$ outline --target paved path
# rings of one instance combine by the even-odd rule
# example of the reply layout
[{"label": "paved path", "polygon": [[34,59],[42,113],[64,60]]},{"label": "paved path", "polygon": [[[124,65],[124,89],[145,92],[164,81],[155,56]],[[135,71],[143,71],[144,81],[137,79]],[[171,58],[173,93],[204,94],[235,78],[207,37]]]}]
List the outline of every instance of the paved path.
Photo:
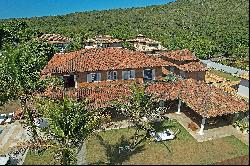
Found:
[{"label": "paved path", "polygon": [[11,164],[12,165],[21,165],[25,158],[27,153],[25,153],[25,150],[26,149],[15,152],[11,150],[15,150],[11,148],[16,146],[18,143],[25,142],[25,140],[29,139],[29,137],[27,133],[28,132],[26,128],[25,130],[22,125],[18,122],[20,121],[16,121],[13,123],[4,125],[4,129],[2,133],[0,135],[0,154],[6,154],[10,155],[12,159]]},{"label": "paved path", "polygon": [[244,143],[248,145],[249,145],[249,138],[248,134],[244,134],[240,131],[237,130],[231,125],[215,128],[204,130],[204,135],[201,135],[197,133],[199,131],[200,127],[198,125],[198,130],[196,131],[192,131],[189,127],[188,129],[188,124],[193,121],[183,113],[179,114],[173,113],[169,113],[171,114],[167,114],[166,116],[172,119],[176,119],[194,138],[199,142],[207,141],[210,140],[224,137],[233,135]]},{"label": "paved path", "polygon": [[85,160],[86,152],[86,144],[84,141],[81,146],[81,148],[79,152],[77,154],[77,165],[88,165],[86,159]]}]

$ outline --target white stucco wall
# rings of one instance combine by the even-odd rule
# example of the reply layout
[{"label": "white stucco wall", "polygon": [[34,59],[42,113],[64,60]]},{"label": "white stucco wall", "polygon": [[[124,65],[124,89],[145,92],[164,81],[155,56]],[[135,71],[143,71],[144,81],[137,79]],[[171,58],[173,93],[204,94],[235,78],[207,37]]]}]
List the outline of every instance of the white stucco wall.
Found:
[{"label": "white stucco wall", "polygon": [[243,79],[241,79],[240,84],[238,90],[238,94],[242,96],[250,98],[249,97],[249,80]]}]

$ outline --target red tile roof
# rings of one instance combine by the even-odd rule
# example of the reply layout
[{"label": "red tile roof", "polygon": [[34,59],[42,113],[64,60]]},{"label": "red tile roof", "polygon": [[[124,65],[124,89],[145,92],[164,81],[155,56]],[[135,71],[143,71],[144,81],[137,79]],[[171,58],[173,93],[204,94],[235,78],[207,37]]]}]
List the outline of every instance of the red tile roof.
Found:
[{"label": "red tile roof", "polygon": [[122,42],[122,40],[111,37],[113,36],[107,35],[97,35],[99,36],[95,36],[95,37],[91,39],[88,39],[84,42],[95,42],[110,43],[115,43]]},{"label": "red tile roof", "polygon": [[[214,86],[211,87],[203,82],[190,79],[185,80],[180,80],[176,82],[172,82],[154,83],[148,86],[146,90],[149,93],[154,93],[156,97],[166,100],[174,100],[179,98],[191,108],[199,114],[204,117],[215,117],[219,115],[229,114],[237,112],[249,110],[249,106],[247,102],[230,94],[229,94],[218,88]],[[72,97],[82,98],[86,98],[93,101],[92,106],[95,107],[105,107],[109,104],[104,102],[116,99],[120,99],[121,96],[126,95],[130,95],[131,93],[129,88],[129,84],[118,83],[116,84],[111,84],[107,83],[101,87],[93,87],[77,89],[68,92],[68,95]],[[61,98],[63,93],[59,90],[47,93],[46,96]]]},{"label": "red tile roof", "polygon": [[225,92],[219,88],[215,87],[216,86],[211,86],[201,81],[197,81],[192,79],[188,79],[182,82],[182,89],[180,95],[181,100],[184,102],[191,108],[204,117],[214,117],[220,115],[229,114],[242,111],[246,111],[249,110],[249,106],[247,102],[230,94]]},{"label": "red tile roof", "polygon": [[187,60],[188,61],[196,60],[197,58],[193,55],[192,55],[191,51],[187,50],[189,49],[184,49],[182,50],[177,50],[162,52],[160,54],[161,56],[169,58],[174,60],[183,61]]},{"label": "red tile roof", "polygon": [[63,54],[56,54],[49,62],[47,66],[43,69],[42,74],[57,73],[79,72],[90,71],[110,70],[125,69],[134,69],[139,68],[154,67],[165,66],[169,64],[169,63],[159,58],[150,57],[141,52],[131,51],[127,49],[117,48],[94,48],[92,49],[83,49],[79,51],[72,52]]},{"label": "red tile roof", "polygon": [[66,37],[59,34],[44,34],[38,38],[41,40],[48,41],[50,43],[62,43],[69,42],[70,40],[70,39]]},{"label": "red tile roof", "polygon": [[209,70],[207,68],[202,62],[198,61],[191,61],[191,62],[180,65],[175,65],[176,67],[183,71],[193,72],[194,71],[205,71]]},{"label": "red tile roof", "polygon": [[249,80],[249,72],[245,72],[245,73],[238,75],[238,77],[244,79]]},{"label": "red tile roof", "polygon": [[162,73],[165,75],[167,75],[171,73],[171,72],[164,67],[162,67]]}]

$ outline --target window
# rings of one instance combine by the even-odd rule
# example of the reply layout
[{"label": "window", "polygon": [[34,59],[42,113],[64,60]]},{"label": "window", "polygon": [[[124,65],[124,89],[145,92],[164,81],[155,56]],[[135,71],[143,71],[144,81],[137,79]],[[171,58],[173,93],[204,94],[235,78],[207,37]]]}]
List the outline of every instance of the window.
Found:
[{"label": "window", "polygon": [[76,85],[76,81],[75,83],[76,79],[76,76],[72,75],[65,75],[63,76],[64,84],[65,89],[66,88],[75,87]]},{"label": "window", "polygon": [[97,48],[102,48],[103,46],[103,44],[98,42],[97,44]]},{"label": "window", "polygon": [[123,80],[134,79],[135,77],[135,70],[130,70],[128,71],[122,71],[122,78]]},{"label": "window", "polygon": [[184,80],[186,77],[186,73],[184,71],[180,71],[180,75]]},{"label": "window", "polygon": [[101,73],[91,73],[87,74],[87,82],[96,82],[101,81]]},{"label": "window", "polygon": [[107,79],[110,80],[117,80],[117,71],[111,71],[107,72]]},{"label": "window", "polygon": [[143,72],[143,78],[146,80],[151,80],[155,79],[155,69],[144,69]]},{"label": "window", "polygon": [[87,45],[85,46],[93,46],[93,42],[89,42],[85,44]]},{"label": "window", "polygon": [[170,69],[170,70],[173,74],[175,67],[171,66]]}]

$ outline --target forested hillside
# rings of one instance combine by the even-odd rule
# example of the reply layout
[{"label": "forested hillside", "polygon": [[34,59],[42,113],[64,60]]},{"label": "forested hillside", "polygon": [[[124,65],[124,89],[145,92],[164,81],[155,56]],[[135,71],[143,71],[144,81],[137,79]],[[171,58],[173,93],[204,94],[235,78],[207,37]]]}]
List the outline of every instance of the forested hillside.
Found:
[{"label": "forested hillside", "polygon": [[165,5],[145,7],[141,8],[122,9],[76,13],[61,16],[41,17],[37,17],[29,19],[21,19],[27,22],[30,27],[33,27],[44,33],[60,33],[65,35],[74,39],[74,48],[79,49],[82,45],[82,39],[93,36],[97,34],[107,34],[122,38],[131,38],[140,33],[159,41],[170,50],[187,48],[195,52],[198,57],[203,58],[207,58],[221,54],[228,57],[231,57],[233,61],[224,61],[223,63],[239,67],[244,69],[248,69],[247,64],[249,53],[248,49],[249,35],[249,5],[247,0],[178,0],[175,2],[169,3]]}]

